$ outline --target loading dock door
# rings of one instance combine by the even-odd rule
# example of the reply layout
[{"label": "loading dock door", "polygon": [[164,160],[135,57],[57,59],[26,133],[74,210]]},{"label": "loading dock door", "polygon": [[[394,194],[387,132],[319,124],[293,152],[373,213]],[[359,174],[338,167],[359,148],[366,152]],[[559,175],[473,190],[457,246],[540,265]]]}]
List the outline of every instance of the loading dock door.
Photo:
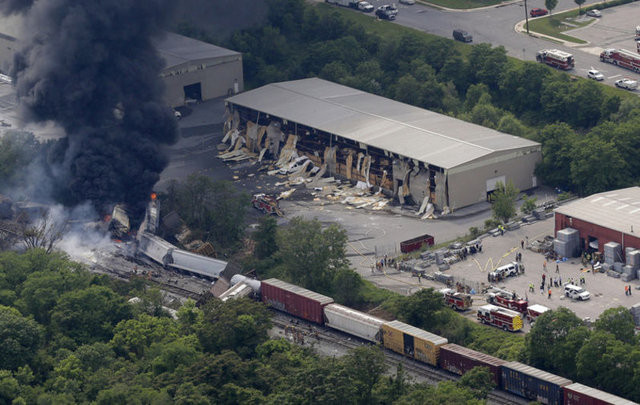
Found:
[{"label": "loading dock door", "polygon": [[506,184],[506,177],[504,176],[500,176],[495,178],[487,179],[486,182],[486,197],[487,201],[491,202],[492,200],[492,195],[495,190],[496,190],[496,186],[498,182],[503,182],[501,183]]},{"label": "loading dock door", "polygon": [[191,84],[183,87],[185,96],[185,100],[189,100],[189,99],[198,101],[202,101],[201,83],[199,82],[197,83]]},{"label": "loading dock door", "polygon": [[486,189],[487,193],[488,193],[495,190],[496,189],[496,185],[498,182],[502,182],[504,186],[505,183],[506,185],[506,177],[504,176],[501,176],[497,177],[486,180]]}]

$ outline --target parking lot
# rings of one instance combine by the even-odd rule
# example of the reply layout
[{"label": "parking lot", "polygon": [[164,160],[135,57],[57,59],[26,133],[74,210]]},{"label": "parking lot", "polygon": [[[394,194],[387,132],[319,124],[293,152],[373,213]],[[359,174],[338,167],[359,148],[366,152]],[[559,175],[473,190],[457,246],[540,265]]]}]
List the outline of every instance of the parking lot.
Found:
[{"label": "parking lot", "polygon": [[[588,318],[595,321],[604,310],[621,305],[628,308],[640,301],[640,291],[634,288],[639,285],[637,280],[627,283],[600,273],[593,274],[589,269],[583,268],[579,258],[572,259],[558,263],[559,273],[556,273],[556,262],[548,262],[546,273],[543,269],[544,257],[541,253],[535,253],[527,249],[521,249],[520,242],[524,240],[532,241],[553,234],[554,222],[553,217],[521,227],[513,231],[507,231],[503,236],[483,238],[483,249],[481,253],[470,256],[466,260],[455,263],[444,273],[453,275],[455,279],[475,288],[488,286],[487,275],[492,269],[515,260],[515,253],[522,252],[522,263],[525,267],[525,273],[514,277],[510,277],[493,285],[509,291],[515,291],[519,296],[528,298],[530,304],[540,304],[553,309],[563,306],[572,310],[580,318]],[[410,293],[425,287],[443,288],[444,284],[426,280],[420,282],[408,272],[399,272],[394,269],[387,269],[384,274],[378,272],[364,276],[379,285],[406,293]],[[543,272],[547,275],[547,284],[550,277],[562,277],[562,283],[566,283],[570,279],[579,280],[581,276],[585,277],[586,283],[583,287],[592,294],[589,301],[574,301],[564,296],[562,287],[552,287],[552,297],[548,299],[547,286],[541,294],[540,286]],[[473,309],[486,304],[483,294],[475,294]],[[633,296],[625,296],[624,284],[632,284]],[[431,273],[439,269],[433,264],[426,272]],[[471,318],[475,318],[475,310],[465,313]],[[529,292],[529,283],[534,284],[534,293]]]}]

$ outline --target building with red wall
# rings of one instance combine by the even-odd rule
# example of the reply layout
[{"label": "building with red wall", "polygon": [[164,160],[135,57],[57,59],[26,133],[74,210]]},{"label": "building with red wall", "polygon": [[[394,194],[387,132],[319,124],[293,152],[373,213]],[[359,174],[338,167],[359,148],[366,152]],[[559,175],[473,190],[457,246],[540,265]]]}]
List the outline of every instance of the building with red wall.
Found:
[{"label": "building with red wall", "polygon": [[573,228],[579,230],[580,245],[581,249],[586,250],[590,247],[602,252],[605,244],[611,241],[621,243],[623,250],[629,246],[640,250],[640,187],[632,187],[624,189],[616,190],[592,195],[588,197],[574,201],[555,209],[555,234],[565,228]]}]

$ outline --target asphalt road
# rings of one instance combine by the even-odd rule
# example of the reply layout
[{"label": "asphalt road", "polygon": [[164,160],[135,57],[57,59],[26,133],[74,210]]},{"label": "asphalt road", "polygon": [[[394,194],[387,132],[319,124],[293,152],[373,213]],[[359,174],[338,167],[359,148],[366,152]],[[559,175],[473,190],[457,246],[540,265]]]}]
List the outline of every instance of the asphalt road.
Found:
[{"label": "asphalt road", "polygon": [[[575,69],[569,73],[584,77],[588,69],[595,68],[605,73],[605,84],[613,85],[615,79],[624,76],[640,80],[640,75],[619,67],[600,62],[598,56],[602,48],[611,47],[620,47],[635,51],[634,28],[637,24],[635,17],[640,16],[640,7],[634,3],[603,10],[603,17],[588,27],[582,28],[569,34],[591,42],[584,46],[566,46],[562,44],[516,32],[515,27],[517,23],[525,19],[525,9],[523,0],[498,6],[465,11],[442,10],[419,4],[409,6],[397,4],[399,11],[395,23],[447,38],[452,38],[452,30],[460,27],[473,35],[474,43],[489,43],[495,46],[502,45],[510,56],[523,60],[535,61],[536,52],[541,49],[557,48],[572,53],[575,59]],[[575,8],[577,4],[572,0],[559,0],[555,13]],[[527,10],[537,7],[544,8],[544,0],[527,0]],[[370,3],[375,7],[391,2],[387,0],[371,0]],[[591,0],[586,2],[585,6],[598,2]]]}]

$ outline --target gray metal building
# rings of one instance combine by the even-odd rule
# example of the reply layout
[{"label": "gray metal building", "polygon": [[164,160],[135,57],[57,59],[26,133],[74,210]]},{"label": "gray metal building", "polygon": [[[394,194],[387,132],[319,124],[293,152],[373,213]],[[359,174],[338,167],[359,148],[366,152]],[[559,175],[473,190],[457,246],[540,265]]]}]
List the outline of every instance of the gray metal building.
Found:
[{"label": "gray metal building", "polygon": [[157,47],[166,64],[161,74],[166,86],[165,96],[168,104],[173,107],[184,105],[186,100],[204,101],[213,98],[234,94],[243,90],[242,54],[234,51],[172,33],[167,33],[166,37],[157,43]]},{"label": "gray metal building", "polygon": [[[495,190],[497,182],[511,182],[522,191],[538,186],[533,170],[541,158],[541,144],[423,109],[316,78],[300,80],[271,84],[227,98],[227,113],[234,127],[244,132],[249,146],[261,148],[262,137],[250,139],[257,132],[266,134],[264,145],[273,157],[277,157],[280,145],[294,136],[297,153],[306,155],[318,166],[325,166],[328,174],[381,187],[399,197],[401,202],[410,197],[417,205],[429,201],[440,209],[454,210],[485,200]],[[245,130],[265,126],[265,131]]]}]

